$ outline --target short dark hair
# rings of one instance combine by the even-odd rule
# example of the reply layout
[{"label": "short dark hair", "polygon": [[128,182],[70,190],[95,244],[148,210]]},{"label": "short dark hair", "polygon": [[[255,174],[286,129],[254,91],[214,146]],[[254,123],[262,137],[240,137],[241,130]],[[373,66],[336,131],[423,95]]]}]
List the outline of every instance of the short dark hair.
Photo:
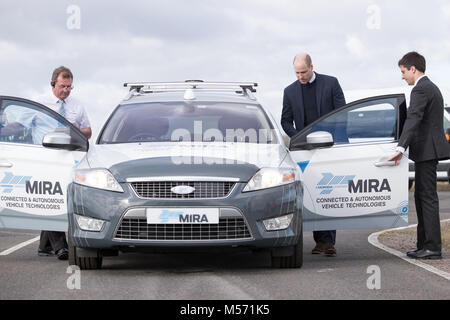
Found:
[{"label": "short dark hair", "polygon": [[426,62],[424,57],[418,53],[414,51],[406,54],[399,60],[398,65],[399,66],[403,66],[409,70],[413,65],[417,70],[418,70],[424,73],[426,69]]},{"label": "short dark hair", "polygon": [[60,74],[61,74],[64,79],[71,78],[69,79],[73,79],[73,75],[70,69],[63,66],[61,66],[57,68],[53,71],[51,82],[56,82],[56,81]]}]

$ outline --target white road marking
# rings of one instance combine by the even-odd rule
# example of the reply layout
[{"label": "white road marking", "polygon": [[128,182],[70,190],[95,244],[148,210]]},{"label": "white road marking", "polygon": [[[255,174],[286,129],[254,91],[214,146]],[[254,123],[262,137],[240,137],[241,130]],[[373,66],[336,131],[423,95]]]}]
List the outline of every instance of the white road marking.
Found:
[{"label": "white road marking", "polygon": [[[411,226],[396,228],[385,230],[371,234],[368,238],[369,243],[373,245],[410,263],[425,269],[428,271],[438,275],[450,281],[450,273],[445,272],[425,263],[421,262],[420,260],[414,259],[407,257],[406,253],[403,253],[388,247],[384,245],[378,241],[378,237],[382,234],[387,232],[394,231],[403,230],[408,228],[417,227],[417,225],[409,225]],[[450,221],[450,219],[445,220],[441,220],[441,222],[445,222]]]},{"label": "white road marking", "polygon": [[4,251],[0,252],[0,256],[5,256],[10,254],[20,249],[37,241],[40,239],[40,235],[36,237],[29,240],[19,244],[11,248]]},{"label": "white road marking", "polygon": [[331,272],[335,270],[331,268],[327,268],[325,269],[321,269],[317,270],[318,273],[322,273]]}]

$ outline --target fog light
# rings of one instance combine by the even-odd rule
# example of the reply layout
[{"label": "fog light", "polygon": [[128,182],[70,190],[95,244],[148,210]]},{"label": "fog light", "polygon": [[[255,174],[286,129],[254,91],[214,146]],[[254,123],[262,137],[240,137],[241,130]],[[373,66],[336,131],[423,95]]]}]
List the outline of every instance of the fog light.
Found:
[{"label": "fog light", "polygon": [[265,220],[263,222],[266,230],[268,231],[272,231],[283,230],[288,228],[293,218],[293,214],[283,216]]},{"label": "fog light", "polygon": [[85,231],[89,231],[100,232],[102,229],[105,222],[105,221],[88,217],[74,214],[75,217],[78,225],[81,230]]}]

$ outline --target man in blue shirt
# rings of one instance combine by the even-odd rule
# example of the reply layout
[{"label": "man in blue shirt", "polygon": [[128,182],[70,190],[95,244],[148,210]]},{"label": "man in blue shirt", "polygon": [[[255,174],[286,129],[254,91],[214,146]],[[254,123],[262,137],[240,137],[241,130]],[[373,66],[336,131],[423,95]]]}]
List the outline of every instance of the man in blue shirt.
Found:
[{"label": "man in blue shirt", "polygon": [[[41,97],[38,101],[59,113],[75,126],[89,139],[92,134],[90,124],[84,109],[78,101],[70,97],[71,89],[72,91],[73,73],[67,68],[62,66],[54,70],[51,81],[52,92],[49,96]],[[46,231],[41,231],[40,245],[38,251],[38,255],[43,256],[51,255],[55,254],[60,260],[67,260],[68,256],[68,246],[64,232]]]}]

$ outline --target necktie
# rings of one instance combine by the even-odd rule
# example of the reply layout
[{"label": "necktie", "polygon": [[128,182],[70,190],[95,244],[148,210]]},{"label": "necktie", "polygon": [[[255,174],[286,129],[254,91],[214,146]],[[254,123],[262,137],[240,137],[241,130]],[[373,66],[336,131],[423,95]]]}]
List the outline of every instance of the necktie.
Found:
[{"label": "necktie", "polygon": [[58,111],[60,115],[64,117],[66,116],[65,111],[65,106],[64,108],[65,103],[64,100],[60,100],[58,101],[60,105],[59,111]]}]

